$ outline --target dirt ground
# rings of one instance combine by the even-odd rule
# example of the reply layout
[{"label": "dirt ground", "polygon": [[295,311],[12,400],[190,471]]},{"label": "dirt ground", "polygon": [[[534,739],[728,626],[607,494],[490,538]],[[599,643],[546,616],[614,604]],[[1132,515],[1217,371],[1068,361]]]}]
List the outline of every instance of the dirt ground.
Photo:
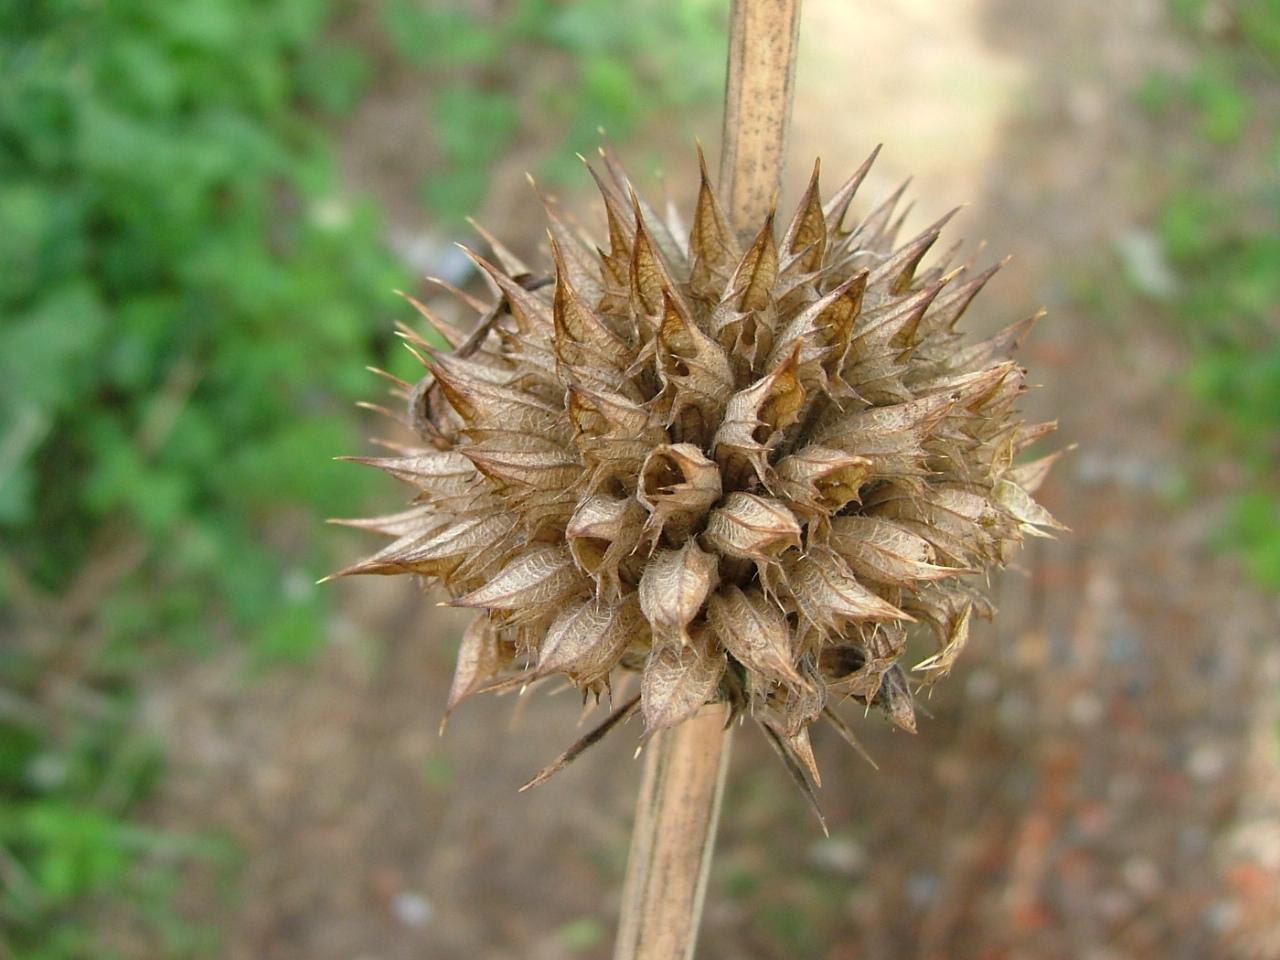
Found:
[{"label": "dirt ground", "polygon": [[[1221,505],[1209,494],[1174,500],[1189,430],[1174,379],[1182,361],[1176,336],[1147,317],[1090,315],[1073,295],[1072,280],[1146,226],[1146,185],[1161,145],[1135,113],[1130,92],[1150,67],[1179,60],[1159,1],[897,0],[891,4],[807,0],[789,183],[793,197],[817,154],[832,185],[880,140],[886,152],[862,196],[873,200],[912,172],[920,222],[968,201],[951,231],[1016,255],[970,314],[992,328],[1046,305],[1049,313],[1022,356],[1042,385],[1027,406],[1061,419],[1060,442],[1080,444],[1044,493],[1050,508],[1075,531],[1057,542],[1034,544],[998,583],[999,621],[982,629],[911,738],[871,715],[859,726],[879,773],[823,732],[816,740],[832,837],[824,840],[756,732],[738,733],[699,955],[706,960],[812,957],[830,960],[1280,958],[1280,778],[1276,769],[1278,612],[1210,544]],[[234,837],[246,857],[232,890],[215,870],[193,870],[186,909],[221,930],[226,957],[265,960],[363,960],[608,958],[639,764],[624,730],[540,789],[518,795],[515,788],[574,737],[580,709],[573,697],[475,700],[462,707],[444,738],[436,737],[458,624],[400,581],[343,582],[332,640],[315,665],[247,683],[234,652],[156,681],[147,716],[171,743],[175,769],[154,814],[159,823]],[[404,185],[352,162],[353,185],[394,192]],[[366,112],[354,124],[353,142],[366,142],[378,122]],[[499,172],[500,185],[521,181],[516,168]],[[393,93],[378,108],[395,117]]]}]

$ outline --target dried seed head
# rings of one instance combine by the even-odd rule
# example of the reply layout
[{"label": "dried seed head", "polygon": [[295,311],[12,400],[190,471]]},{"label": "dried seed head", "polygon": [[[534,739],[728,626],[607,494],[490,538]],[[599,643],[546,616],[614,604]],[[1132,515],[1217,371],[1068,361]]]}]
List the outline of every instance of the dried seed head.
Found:
[{"label": "dried seed head", "polygon": [[842,222],[870,161],[823,207],[816,172],[779,242],[770,217],[744,250],[729,227],[704,169],[689,237],[654,216],[611,160],[598,180],[608,219],[608,252],[598,252],[549,207],[552,272],[541,279],[495,243],[498,266],[472,255],[500,295],[470,336],[431,361],[409,400],[423,449],[397,458],[365,460],[418,488],[413,509],[356,524],[394,538],[389,546],[342,573],[419,573],[440,584],[455,604],[480,611],[463,643],[449,704],[508,679],[563,674],[585,691],[600,693],[618,670],[642,672],[640,708],[649,731],[679,723],[709,700],[725,700],[757,717],[794,774],[818,780],[805,728],[825,715],[849,738],[828,699],[849,696],[882,708],[899,728],[915,730],[911,685],[901,665],[909,623],[933,635],[937,646],[910,673],[923,686],[947,674],[968,640],[972,617],[992,613],[977,575],[1004,563],[1024,535],[1042,536],[1061,527],[1033,497],[1056,455],[1014,466],[1015,454],[1053,429],[1051,424],[1025,424],[1014,410],[1024,373],[1008,358],[1030,321],[972,345],[955,329],[962,313],[992,273],[922,265],[947,218],[895,247],[897,193],[850,230]]}]

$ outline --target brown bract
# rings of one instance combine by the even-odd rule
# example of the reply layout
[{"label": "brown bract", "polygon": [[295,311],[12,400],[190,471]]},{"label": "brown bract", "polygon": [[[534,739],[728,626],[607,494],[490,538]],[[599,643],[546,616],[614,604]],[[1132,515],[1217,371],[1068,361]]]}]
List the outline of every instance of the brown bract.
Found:
[{"label": "brown bract", "polygon": [[[816,173],[781,239],[771,216],[744,248],[729,226],[704,169],[689,231],[656,217],[610,159],[598,175],[609,230],[603,252],[550,207],[550,268],[542,280],[498,245],[494,262],[473,256],[499,297],[471,338],[429,361],[423,381],[407,394],[422,449],[369,462],[417,488],[410,510],[355,524],[393,538],[389,546],[342,573],[420,573],[479,616],[464,641],[449,707],[476,690],[558,674],[596,696],[626,671],[641,672],[640,707],[648,732],[680,723],[711,699],[758,718],[792,770],[817,782],[806,727],[823,716],[852,736],[831,708],[846,696],[882,708],[899,727],[915,730],[912,690],[945,676],[968,641],[973,615],[990,616],[983,573],[1006,562],[1022,538],[1062,529],[1033,497],[1054,456],[1018,463],[1019,452],[1053,428],[1021,421],[1016,409],[1025,373],[1009,358],[1030,321],[983,341],[967,342],[957,321],[995,268],[979,273],[928,257],[945,219],[899,245],[898,193],[858,223],[843,222],[866,165],[823,206]],[[935,643],[903,670],[909,628]]]}]

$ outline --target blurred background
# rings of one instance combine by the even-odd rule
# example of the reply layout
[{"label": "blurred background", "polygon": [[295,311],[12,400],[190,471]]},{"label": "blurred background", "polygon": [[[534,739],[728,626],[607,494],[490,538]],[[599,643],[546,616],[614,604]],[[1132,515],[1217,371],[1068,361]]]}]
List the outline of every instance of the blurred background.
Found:
[{"label": "blurred background", "polygon": [[[639,763],[625,731],[531,794],[515,788],[579,734],[573,697],[472,700],[437,738],[459,625],[403,580],[312,585],[370,545],[319,520],[396,507],[404,489],[332,456],[371,451],[365,438],[386,428],[353,401],[382,399],[367,363],[413,373],[391,325],[410,316],[395,287],[444,303],[423,275],[474,283],[451,241],[479,242],[462,218],[472,213],[519,252],[537,254],[542,220],[525,171],[594,223],[589,183],[574,154],[594,150],[603,126],[644,188],[692,198],[695,136],[717,155],[727,2],[720,0],[49,0],[0,4],[0,959],[231,958],[358,960],[609,957]],[[1015,255],[968,316],[979,331],[1049,308],[1022,357],[1040,384],[1027,408],[1061,420],[1061,443],[1078,443],[1043,495],[1073,534],[1029,548],[995,588],[1002,616],[982,629],[911,738],[871,715],[858,727],[880,771],[818,732],[831,837],[825,839],[754,730],[737,736],[699,957],[830,960],[1280,958],[1280,6],[1272,0],[806,0],[787,197],[794,200],[818,155],[830,189],[881,140],[887,147],[861,194],[864,209],[912,173],[916,225],[968,201],[950,231],[986,259]]]}]

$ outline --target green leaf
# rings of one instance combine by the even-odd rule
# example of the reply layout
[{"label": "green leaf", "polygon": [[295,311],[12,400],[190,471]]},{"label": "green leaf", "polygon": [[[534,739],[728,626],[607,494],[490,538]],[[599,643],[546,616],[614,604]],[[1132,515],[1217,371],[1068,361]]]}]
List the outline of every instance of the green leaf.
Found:
[{"label": "green leaf", "polygon": [[328,639],[322,604],[314,602],[290,603],[280,607],[264,622],[256,632],[254,643],[255,658],[259,666],[284,663],[297,663],[307,660]]},{"label": "green leaf", "polygon": [[566,951],[573,953],[585,953],[595,949],[603,943],[607,934],[606,927],[598,917],[585,916],[565,923],[557,931],[557,936]]},{"label": "green leaf", "polygon": [[1233,510],[1229,534],[1230,542],[1242,551],[1247,569],[1256,580],[1274,590],[1280,591],[1280,491],[1257,490],[1243,496],[1237,501]]},{"label": "green leaf", "polygon": [[1201,111],[1201,128],[1206,138],[1215,143],[1230,144],[1238,140],[1244,132],[1252,112],[1251,98],[1233,75],[1227,64],[1220,58],[1207,59],[1189,80],[1189,93]]},{"label": "green leaf", "polygon": [[305,50],[298,66],[298,81],[300,96],[331,114],[344,114],[350,111],[367,88],[374,75],[373,63],[363,52],[348,45],[328,41],[309,45]]},{"label": "green leaf", "polygon": [[10,412],[29,405],[50,414],[68,409],[77,394],[96,382],[94,359],[105,331],[107,316],[96,290],[83,279],[74,279],[44,295],[31,309],[12,318],[0,330],[0,409]]},{"label": "green leaf", "polygon": [[458,3],[447,2],[427,5],[413,0],[390,0],[382,5],[380,14],[384,28],[400,56],[415,65],[445,67],[484,66],[494,63],[502,53],[502,35],[492,26]]}]

